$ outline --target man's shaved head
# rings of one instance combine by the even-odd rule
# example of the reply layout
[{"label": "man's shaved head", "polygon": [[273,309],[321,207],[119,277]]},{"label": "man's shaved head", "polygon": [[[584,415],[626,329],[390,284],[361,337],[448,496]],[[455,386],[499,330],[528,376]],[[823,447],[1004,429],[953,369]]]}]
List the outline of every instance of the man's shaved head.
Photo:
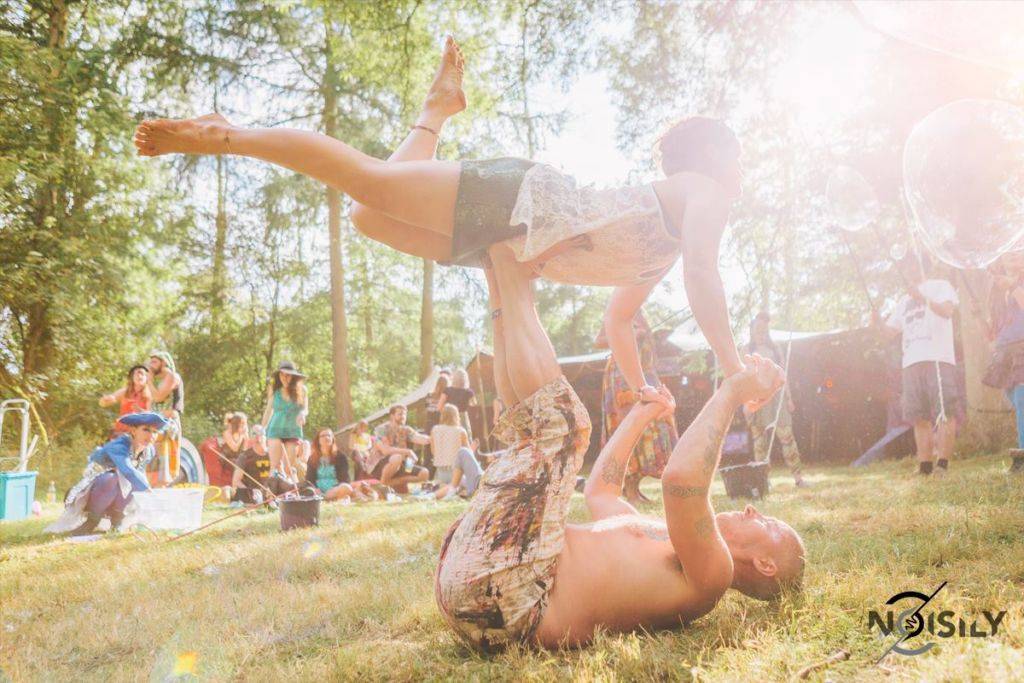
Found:
[{"label": "man's shaved head", "polygon": [[798,533],[786,523],[773,517],[764,516],[749,504],[743,511],[719,513],[716,519],[720,531],[729,548],[734,564],[734,574],[733,587],[752,597],[763,600],[771,600],[786,591],[800,590],[806,559],[805,547]]}]

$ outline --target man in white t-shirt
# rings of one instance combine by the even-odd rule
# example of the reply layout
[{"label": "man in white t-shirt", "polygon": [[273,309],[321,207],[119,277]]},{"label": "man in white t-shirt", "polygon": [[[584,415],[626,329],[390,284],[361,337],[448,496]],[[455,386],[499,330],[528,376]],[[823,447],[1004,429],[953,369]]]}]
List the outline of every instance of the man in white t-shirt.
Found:
[{"label": "man in white t-shirt", "polygon": [[[894,335],[902,332],[902,406],[904,419],[913,424],[920,474],[928,475],[933,470],[933,424],[938,441],[938,460],[934,464],[941,470],[946,470],[953,450],[955,435],[954,416],[958,410],[961,397],[956,377],[953,319],[959,301],[953,286],[944,279],[927,279],[915,255],[909,254],[898,266],[908,290],[884,322],[884,328]],[[930,265],[925,256],[922,260],[926,273]]]}]

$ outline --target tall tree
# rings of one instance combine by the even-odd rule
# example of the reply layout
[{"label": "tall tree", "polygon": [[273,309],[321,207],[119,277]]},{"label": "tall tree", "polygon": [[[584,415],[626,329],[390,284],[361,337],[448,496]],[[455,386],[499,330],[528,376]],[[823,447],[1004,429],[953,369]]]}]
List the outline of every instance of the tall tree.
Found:
[{"label": "tall tree", "polygon": [[423,278],[420,317],[420,378],[425,379],[431,372],[433,368],[434,328],[434,262],[428,259],[423,259]]}]

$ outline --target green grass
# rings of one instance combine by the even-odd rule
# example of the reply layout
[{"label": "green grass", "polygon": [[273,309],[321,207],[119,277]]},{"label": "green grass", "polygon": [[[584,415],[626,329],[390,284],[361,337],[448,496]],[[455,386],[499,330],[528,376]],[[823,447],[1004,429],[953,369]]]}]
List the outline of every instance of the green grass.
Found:
[{"label": "green grass", "polygon": [[[774,606],[753,601],[731,591],[713,612],[684,629],[653,634],[601,635],[589,649],[552,654],[516,649],[491,658],[475,654],[457,642],[434,607],[432,576],[441,537],[463,503],[327,506],[320,528],[281,534],[276,514],[253,514],[172,543],[130,533],[87,544],[72,544],[43,535],[40,530],[59,510],[48,505],[43,518],[0,524],[0,680],[164,680],[189,667],[188,653],[194,653],[194,676],[203,680],[680,680],[745,681],[789,680],[804,666],[845,648],[852,657],[811,675],[810,680],[1024,680],[1024,477],[1008,478],[1002,458],[980,457],[956,463],[945,479],[918,480],[909,461],[856,470],[811,468],[812,490],[796,490],[780,468],[764,510],[791,522],[804,536],[810,560],[803,597]],[[1009,611],[997,638],[941,640],[933,651],[919,657],[888,656],[879,667],[874,664],[889,643],[868,632],[866,613],[900,590],[931,591],[944,579],[950,584],[935,598],[940,608],[979,614],[982,609]],[[737,508],[717,482],[715,502],[719,509]],[[573,519],[584,519],[582,497],[573,500]],[[207,520],[226,514],[215,507],[206,511]]]}]

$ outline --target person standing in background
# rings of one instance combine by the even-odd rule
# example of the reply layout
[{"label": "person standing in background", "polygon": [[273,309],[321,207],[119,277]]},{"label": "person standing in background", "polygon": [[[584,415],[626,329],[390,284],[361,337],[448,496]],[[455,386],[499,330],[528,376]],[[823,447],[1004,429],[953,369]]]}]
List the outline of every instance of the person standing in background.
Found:
[{"label": "person standing in background", "polygon": [[[891,336],[902,333],[902,404],[904,419],[913,424],[919,464],[919,475],[930,475],[937,466],[936,472],[947,472],[955,441],[955,417],[960,407],[961,397],[956,375],[953,318],[959,303],[955,288],[946,280],[928,277],[930,265],[926,255],[909,254],[900,262],[899,267],[907,292],[899,301],[883,324],[876,314],[875,324]],[[933,425],[938,439],[938,460],[933,449]]]},{"label": "person standing in background", "polygon": [[[792,474],[797,487],[805,487],[809,485],[802,476],[801,467],[801,456],[792,427],[792,415],[795,410],[795,405],[787,383],[780,392],[776,394],[771,403],[752,413],[744,406],[744,411],[751,433],[754,449],[754,458],[756,462],[769,462],[771,455],[769,451],[772,440],[770,433],[774,428],[774,439],[780,443],[784,459]],[[750,340],[747,346],[747,354],[757,354],[770,360],[782,367],[786,359],[770,336],[770,315],[763,311],[755,316],[750,325]],[[784,371],[788,371],[788,367],[783,367]]]},{"label": "person standing in background", "polygon": [[[641,480],[646,476],[659,479],[678,438],[674,415],[668,414],[651,422],[640,437],[628,462],[622,493],[630,503],[650,502],[640,491]],[[615,360],[611,355],[606,365],[602,381],[602,410],[603,414],[601,440],[603,448],[620,423],[639,400],[641,392],[630,391],[629,385]],[[656,371],[657,359],[653,334],[642,313],[637,313],[632,323],[637,341],[645,386],[658,387],[661,383]],[[608,348],[607,339],[603,327],[594,344],[599,348]]]},{"label": "person standing in background", "polygon": [[438,406],[438,412],[443,411],[445,404],[452,404],[460,411],[461,423],[470,439],[473,433],[468,411],[469,407],[474,401],[475,392],[469,387],[469,377],[465,369],[459,368],[452,373],[451,385],[442,391]]},{"label": "person standing in background", "polygon": [[439,405],[442,393],[450,386],[450,373],[446,370],[442,370],[439,374],[433,390],[428,396],[426,400],[426,429],[428,433],[439,422],[440,416],[440,410]]},{"label": "person standing in background", "polygon": [[1024,473],[1024,254],[1013,251],[1004,255],[998,263],[1000,271],[994,275],[992,293],[990,326],[994,337],[994,350],[992,359],[983,379],[984,384],[1004,391],[1015,412],[1018,443],[1016,448],[1010,450],[1011,459],[1010,473]]},{"label": "person standing in background", "polygon": [[305,384],[305,375],[298,371],[291,361],[282,361],[273,375],[272,385],[268,386],[266,407],[263,415],[262,424],[266,432],[272,470],[271,475],[278,474],[291,483],[297,483],[298,478],[297,466],[302,446],[303,429],[308,413],[308,393]]},{"label": "person standing in background", "polygon": [[149,362],[149,388],[152,395],[153,409],[168,419],[170,423],[162,432],[157,442],[157,450],[160,466],[158,477],[161,483],[169,486],[178,480],[180,465],[180,442],[183,431],[182,417],[184,410],[184,384],[181,375],[177,373],[173,359],[168,352],[156,350],[151,352]]}]

